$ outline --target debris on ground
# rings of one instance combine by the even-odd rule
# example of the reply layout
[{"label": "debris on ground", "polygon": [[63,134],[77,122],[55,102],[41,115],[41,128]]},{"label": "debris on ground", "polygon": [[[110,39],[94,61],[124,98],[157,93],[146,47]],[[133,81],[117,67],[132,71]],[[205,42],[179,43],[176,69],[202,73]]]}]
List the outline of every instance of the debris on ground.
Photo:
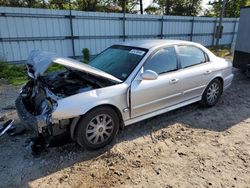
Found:
[{"label": "debris on ground", "polygon": [[4,135],[8,130],[10,130],[13,125],[14,120],[9,120],[7,121],[1,126],[0,131],[0,137]]}]

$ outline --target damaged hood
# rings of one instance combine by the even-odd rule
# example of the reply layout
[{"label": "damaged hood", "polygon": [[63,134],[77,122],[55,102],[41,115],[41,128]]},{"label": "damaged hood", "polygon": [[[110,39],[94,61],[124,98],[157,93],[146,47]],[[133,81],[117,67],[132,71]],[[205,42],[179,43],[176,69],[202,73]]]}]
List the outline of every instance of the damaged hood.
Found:
[{"label": "damaged hood", "polygon": [[28,75],[33,78],[37,78],[38,76],[42,76],[47,69],[54,63],[62,65],[66,67],[78,70],[96,76],[101,77],[105,79],[111,80],[118,83],[122,82],[121,80],[105,72],[95,68],[89,65],[85,64],[73,59],[67,58],[63,58],[58,56],[54,53],[41,51],[32,51],[28,58],[27,63]]}]

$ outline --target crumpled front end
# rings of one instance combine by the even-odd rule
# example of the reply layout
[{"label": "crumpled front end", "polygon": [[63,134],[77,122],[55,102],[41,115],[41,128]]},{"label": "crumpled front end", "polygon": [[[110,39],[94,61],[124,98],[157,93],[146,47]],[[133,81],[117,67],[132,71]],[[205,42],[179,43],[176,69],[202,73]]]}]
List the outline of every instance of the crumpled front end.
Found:
[{"label": "crumpled front end", "polygon": [[52,123],[49,121],[50,115],[51,114],[43,114],[36,116],[35,116],[28,111],[25,106],[22,100],[22,98],[20,95],[16,100],[15,102],[18,115],[21,121],[33,129],[36,135],[42,134],[46,134],[44,133],[48,132],[48,126]]},{"label": "crumpled front end", "polygon": [[54,122],[52,122],[51,115],[57,104],[56,99],[56,97],[49,93],[49,90],[44,86],[37,83],[35,84],[36,80],[31,80],[21,89],[19,97],[15,100],[17,112],[21,121],[22,121],[27,125],[33,129],[36,135],[53,135],[53,126]]},{"label": "crumpled front end", "polygon": [[[82,114],[81,109],[81,103],[84,97],[79,98],[80,94],[87,93],[94,90],[111,86],[122,82],[113,76],[92,67],[71,59],[65,58],[58,58],[53,53],[45,52],[33,51],[27,61],[27,71],[29,78],[29,80],[21,90],[19,96],[16,101],[16,108],[21,121],[33,128],[37,136],[44,136],[52,137],[64,134],[70,134],[70,126],[74,118],[78,118]],[[49,66],[53,66],[53,63],[59,64],[61,68],[52,72],[48,70]],[[69,111],[72,101],[74,108],[74,115]],[[65,105],[61,105],[66,101],[70,102]],[[75,111],[79,108],[79,112]],[[70,112],[72,116],[69,116]]]}]

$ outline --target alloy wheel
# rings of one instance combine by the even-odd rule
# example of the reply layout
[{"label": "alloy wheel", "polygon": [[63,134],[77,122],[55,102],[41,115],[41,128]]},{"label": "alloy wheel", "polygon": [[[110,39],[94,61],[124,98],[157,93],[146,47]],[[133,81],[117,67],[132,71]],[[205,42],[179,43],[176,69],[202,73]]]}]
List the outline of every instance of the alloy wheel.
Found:
[{"label": "alloy wheel", "polygon": [[215,82],[211,84],[207,91],[207,99],[208,103],[213,104],[218,98],[220,94],[220,87],[218,83],[216,82]]},{"label": "alloy wheel", "polygon": [[110,138],[114,129],[114,122],[110,115],[104,114],[99,114],[92,119],[87,126],[86,133],[86,137],[89,142],[93,144],[100,144],[104,142]]}]

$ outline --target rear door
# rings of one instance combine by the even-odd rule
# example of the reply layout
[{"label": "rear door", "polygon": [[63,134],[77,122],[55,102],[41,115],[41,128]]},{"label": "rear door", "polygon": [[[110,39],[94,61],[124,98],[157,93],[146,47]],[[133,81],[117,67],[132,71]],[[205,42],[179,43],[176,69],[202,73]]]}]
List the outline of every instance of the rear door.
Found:
[{"label": "rear door", "polygon": [[136,117],[165,108],[180,102],[181,98],[182,92],[181,88],[179,86],[178,69],[177,58],[176,54],[175,47],[167,47],[158,50],[143,66],[141,71],[146,70],[150,70],[154,71],[160,76],[155,80],[142,80],[140,76],[141,72],[136,76],[131,85],[131,116],[132,118]]},{"label": "rear door", "polygon": [[177,49],[178,56],[181,67],[180,72],[179,79],[180,77],[180,82],[179,84],[182,89],[183,97],[183,101],[189,100],[202,95],[203,92],[209,82],[210,82],[214,75],[213,66],[211,62],[210,62],[207,54],[201,49],[195,46],[184,45],[180,45]]}]

